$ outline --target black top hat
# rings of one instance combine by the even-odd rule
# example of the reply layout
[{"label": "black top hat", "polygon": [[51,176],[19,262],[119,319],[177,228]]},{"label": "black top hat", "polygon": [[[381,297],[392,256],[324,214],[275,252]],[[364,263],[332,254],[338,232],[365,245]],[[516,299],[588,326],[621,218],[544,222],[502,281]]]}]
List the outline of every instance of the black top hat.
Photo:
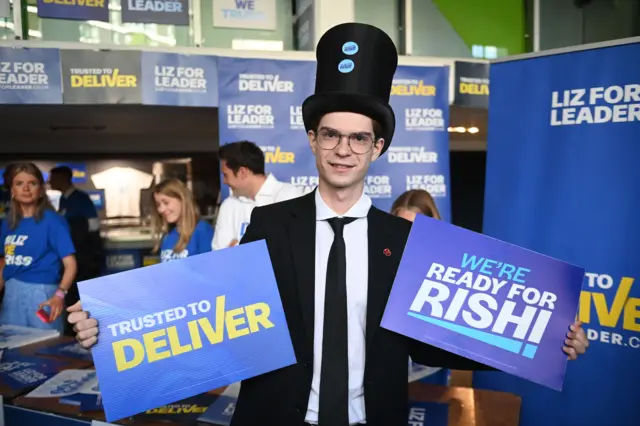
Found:
[{"label": "black top hat", "polygon": [[389,102],[393,78],[397,67],[398,57],[396,48],[390,37],[383,31],[373,26],[359,23],[344,23],[331,28],[321,37],[316,50],[317,64],[315,94],[307,98],[302,105],[302,113],[306,131],[314,130],[323,115],[333,112],[353,112],[370,117],[381,125],[383,132],[375,138],[383,138],[385,142],[381,154],[385,152],[389,146],[395,130],[395,116]]}]

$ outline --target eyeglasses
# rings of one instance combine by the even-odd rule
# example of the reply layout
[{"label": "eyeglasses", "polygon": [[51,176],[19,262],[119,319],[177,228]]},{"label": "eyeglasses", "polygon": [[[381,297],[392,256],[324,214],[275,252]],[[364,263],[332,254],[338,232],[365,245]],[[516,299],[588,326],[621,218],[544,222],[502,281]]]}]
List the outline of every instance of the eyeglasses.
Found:
[{"label": "eyeglasses", "polygon": [[345,135],[336,130],[323,128],[317,133],[316,138],[318,146],[322,149],[329,150],[335,149],[343,138],[347,138],[348,144],[351,150],[356,154],[366,154],[373,148],[374,138],[372,134],[365,132],[359,132]]}]

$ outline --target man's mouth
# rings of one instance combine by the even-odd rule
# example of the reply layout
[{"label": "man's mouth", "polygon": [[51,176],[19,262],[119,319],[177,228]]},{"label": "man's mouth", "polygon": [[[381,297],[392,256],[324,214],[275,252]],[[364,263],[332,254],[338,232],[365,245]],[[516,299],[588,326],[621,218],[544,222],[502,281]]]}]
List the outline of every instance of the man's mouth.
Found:
[{"label": "man's mouth", "polygon": [[350,169],[354,167],[353,165],[348,165],[337,163],[333,163],[329,162],[330,166],[334,169],[340,171],[345,171]]}]

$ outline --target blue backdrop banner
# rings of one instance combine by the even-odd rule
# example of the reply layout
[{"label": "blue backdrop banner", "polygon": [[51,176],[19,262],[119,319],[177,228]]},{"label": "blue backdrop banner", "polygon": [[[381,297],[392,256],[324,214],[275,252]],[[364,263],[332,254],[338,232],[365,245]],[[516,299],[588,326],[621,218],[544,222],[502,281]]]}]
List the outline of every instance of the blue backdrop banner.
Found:
[{"label": "blue backdrop banner", "polygon": [[394,200],[405,191],[411,189],[423,189],[428,191],[434,198],[443,220],[450,221],[449,166],[449,137],[448,132],[449,110],[449,72],[447,67],[426,67],[400,66],[395,74],[392,90],[391,102],[396,118],[395,134],[389,149],[380,159],[373,163],[366,184],[366,189],[376,206],[385,211],[389,211]]},{"label": "blue backdrop banner", "polygon": [[189,0],[121,0],[122,14],[122,23],[145,23],[171,25],[178,25],[189,26]]},{"label": "blue backdrop banner", "polygon": [[640,157],[640,87],[637,68],[629,65],[630,58],[640,58],[640,43],[492,64],[484,232],[489,235],[585,267],[586,271],[582,289],[578,318],[584,323],[591,345],[584,357],[568,364],[564,390],[560,393],[501,373],[475,373],[474,386],[514,392],[523,398],[520,426],[556,425],[621,426],[637,424],[640,414],[637,395],[640,388],[640,296],[638,250],[640,243],[640,169],[637,162]]},{"label": "blue backdrop banner", "polygon": [[37,4],[38,8],[37,13],[38,17],[43,18],[47,18],[73,20],[87,21],[91,20],[105,22],[109,22],[108,0],[87,0],[79,2],[72,1],[48,0],[37,0]]},{"label": "blue backdrop banner", "polygon": [[0,104],[62,104],[60,59],[60,53],[58,49],[17,49],[6,47],[0,47]]},{"label": "blue backdrop banner", "polygon": [[209,107],[216,107],[218,103],[217,58],[213,56],[197,55],[191,55],[151,52],[142,52],[142,71],[143,103],[150,105]]},{"label": "blue backdrop banner", "polygon": [[[315,62],[228,58],[218,58],[220,145],[241,140],[249,140],[260,146],[265,153],[266,172],[273,174],[279,180],[312,189],[318,183],[314,157],[310,149],[304,128],[301,111],[302,101],[314,91]],[[229,188],[222,184],[221,200],[228,196]]]}]

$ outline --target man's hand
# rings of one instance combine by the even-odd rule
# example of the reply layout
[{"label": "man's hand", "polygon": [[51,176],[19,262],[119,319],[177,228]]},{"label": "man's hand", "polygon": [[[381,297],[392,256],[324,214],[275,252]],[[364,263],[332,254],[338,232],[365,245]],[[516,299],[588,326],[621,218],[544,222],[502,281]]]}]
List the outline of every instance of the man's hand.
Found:
[{"label": "man's hand", "polygon": [[89,318],[89,313],[82,310],[81,302],[80,301],[66,309],[69,313],[68,322],[74,325],[73,329],[76,333],[76,339],[80,342],[81,346],[87,349],[93,346],[97,343],[98,328],[98,324],[97,320],[93,318]]},{"label": "man's hand", "polygon": [[577,359],[578,355],[584,354],[586,350],[590,345],[580,321],[576,321],[570,326],[570,330],[567,334],[567,339],[565,339],[564,344],[563,351],[568,355],[570,360],[574,360]]},{"label": "man's hand", "polygon": [[229,245],[228,247],[232,247],[238,245],[238,243],[239,243],[237,239],[233,239]]}]

